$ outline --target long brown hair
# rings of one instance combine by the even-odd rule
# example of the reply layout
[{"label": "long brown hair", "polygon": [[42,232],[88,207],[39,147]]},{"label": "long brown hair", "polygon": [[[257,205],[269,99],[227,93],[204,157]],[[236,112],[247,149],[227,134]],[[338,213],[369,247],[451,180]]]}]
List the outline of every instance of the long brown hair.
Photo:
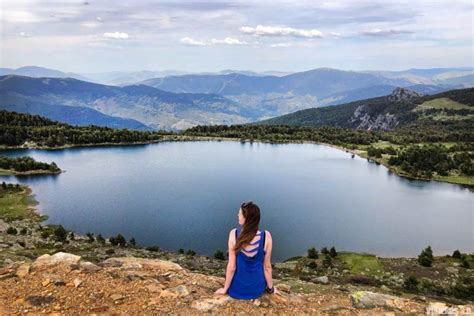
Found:
[{"label": "long brown hair", "polygon": [[260,210],[258,206],[251,201],[243,203],[240,208],[242,209],[242,214],[245,219],[242,230],[236,242],[234,249],[237,252],[242,249],[245,245],[249,244],[256,234],[258,230],[260,219]]}]

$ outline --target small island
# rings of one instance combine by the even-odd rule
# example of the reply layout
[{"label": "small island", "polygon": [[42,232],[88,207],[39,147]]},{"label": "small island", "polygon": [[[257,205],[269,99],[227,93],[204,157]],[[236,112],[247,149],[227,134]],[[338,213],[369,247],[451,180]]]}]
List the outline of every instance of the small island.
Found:
[{"label": "small island", "polygon": [[39,162],[32,158],[26,156],[13,158],[0,156],[0,175],[25,175],[48,174],[58,174],[63,171],[57,166],[55,162],[47,163],[43,162]]}]

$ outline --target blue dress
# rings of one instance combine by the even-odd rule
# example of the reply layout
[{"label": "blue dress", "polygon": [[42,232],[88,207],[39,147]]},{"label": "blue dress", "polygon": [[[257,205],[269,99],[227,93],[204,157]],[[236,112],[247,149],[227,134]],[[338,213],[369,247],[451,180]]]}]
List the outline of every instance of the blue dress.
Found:
[{"label": "blue dress", "polygon": [[[233,298],[240,299],[254,299],[260,297],[264,292],[266,287],[266,283],[263,266],[265,253],[264,249],[265,241],[265,230],[260,231],[260,239],[249,245],[258,245],[250,251],[247,251],[248,255],[246,255],[241,249],[236,255],[236,269],[228,291],[228,295]],[[240,231],[237,227],[236,232],[236,241]]]}]

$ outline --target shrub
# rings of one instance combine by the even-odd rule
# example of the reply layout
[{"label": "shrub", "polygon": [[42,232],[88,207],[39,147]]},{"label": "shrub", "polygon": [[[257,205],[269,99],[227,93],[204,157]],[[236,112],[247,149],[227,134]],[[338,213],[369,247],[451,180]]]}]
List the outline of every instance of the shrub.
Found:
[{"label": "shrub", "polygon": [[327,268],[332,267],[332,260],[330,255],[328,254],[326,254],[324,258],[322,263],[324,267],[326,267]]},{"label": "shrub", "polygon": [[136,246],[136,241],[134,237],[131,237],[129,241],[129,244],[134,247]]},{"label": "shrub", "polygon": [[67,238],[67,234],[68,234],[67,230],[65,230],[63,226],[59,225],[54,230],[54,235],[56,240],[59,241],[65,241]]},{"label": "shrub", "polygon": [[334,258],[335,256],[336,258],[337,254],[335,247],[331,247],[330,251],[329,252],[330,256]]},{"label": "shrub", "polygon": [[329,249],[328,251],[327,247],[323,247],[321,250],[321,253],[325,255],[328,254],[329,254]]},{"label": "shrub", "polygon": [[374,279],[364,275],[354,275],[349,277],[349,282],[355,284],[372,285],[376,285],[379,283]]},{"label": "shrub", "polygon": [[26,235],[28,231],[27,230],[26,228],[22,228],[20,231],[21,236],[22,235]]},{"label": "shrub", "polygon": [[122,247],[126,246],[126,241],[124,237],[120,234],[118,234],[118,235],[114,237],[110,237],[109,239],[110,243],[114,246],[122,246]]},{"label": "shrub", "polygon": [[412,276],[410,276],[404,280],[404,282],[403,286],[406,290],[411,291],[413,292],[418,290],[418,286],[419,282],[416,277]]},{"label": "shrub", "polygon": [[91,243],[95,241],[94,234],[90,232],[89,231],[86,235],[88,238],[88,242],[92,242]]},{"label": "shrub", "polygon": [[190,249],[188,249],[188,252],[187,250],[186,255],[193,256],[197,253],[196,252]]},{"label": "shrub", "polygon": [[47,239],[48,238],[50,234],[49,231],[45,230],[44,229],[41,233],[41,237],[44,239]]},{"label": "shrub", "polygon": [[455,250],[452,255],[452,257],[457,259],[461,259],[461,252],[459,250]]},{"label": "shrub", "polygon": [[315,247],[312,247],[308,249],[308,258],[313,259],[318,259],[318,252]]},{"label": "shrub", "polygon": [[10,226],[10,227],[7,228],[6,233],[12,235],[16,235],[18,233],[16,228]]},{"label": "shrub", "polygon": [[179,254],[184,254],[184,252],[185,252],[183,248],[180,248],[178,251]]},{"label": "shrub", "polygon": [[217,250],[214,254],[214,258],[220,260],[224,260],[226,259],[224,254],[221,250]]},{"label": "shrub", "polygon": [[147,249],[146,250],[153,252],[157,252],[161,249],[157,246],[149,246],[145,248]]},{"label": "shrub", "polygon": [[102,244],[105,244],[105,240],[103,236],[100,234],[99,233],[96,237],[96,241]]},{"label": "shrub", "polygon": [[75,240],[75,236],[74,232],[71,231],[69,234],[69,239],[71,240]]},{"label": "shrub", "polygon": [[317,269],[318,266],[317,265],[316,261],[311,261],[308,265],[309,268],[314,270]]},{"label": "shrub", "polygon": [[470,267],[470,265],[467,259],[467,256],[466,255],[462,255],[461,260],[461,266],[464,268],[469,269]]},{"label": "shrub", "polygon": [[420,265],[427,267],[431,267],[434,259],[432,250],[430,246],[426,247],[428,248],[423,249],[419,256],[418,257],[418,261]]}]

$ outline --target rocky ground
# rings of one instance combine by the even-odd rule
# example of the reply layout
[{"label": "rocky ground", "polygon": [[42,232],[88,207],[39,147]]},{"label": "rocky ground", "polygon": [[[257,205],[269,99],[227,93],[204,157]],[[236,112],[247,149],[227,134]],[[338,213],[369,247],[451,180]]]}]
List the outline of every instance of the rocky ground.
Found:
[{"label": "rocky ground", "polygon": [[97,236],[74,236],[69,232],[65,235],[60,226],[42,224],[42,218],[36,215],[30,204],[21,199],[14,199],[18,194],[25,198],[29,192],[16,190],[11,193],[9,204],[0,204],[0,235],[0,315],[23,314],[152,314],[160,313],[197,314],[210,312],[216,314],[327,314],[434,313],[474,314],[474,255],[464,255],[470,268],[463,266],[461,260],[452,256],[436,257],[431,267],[423,267],[413,258],[382,258],[371,255],[342,252],[334,255],[329,261],[320,252],[318,258],[297,257],[273,264],[273,273],[276,286],[281,293],[277,295],[263,295],[259,300],[243,301],[235,300],[225,296],[213,296],[214,291],[223,286],[226,261],[194,254],[191,250],[183,253],[162,251],[159,247],[142,248],[129,243],[119,246]]},{"label": "rocky ground", "polygon": [[427,301],[414,297],[401,297],[382,293],[371,288],[350,287],[342,288],[332,284],[324,285],[314,285],[310,293],[303,293],[302,288],[310,286],[303,281],[292,286],[282,282],[275,282],[281,294],[265,295],[258,299],[247,301],[236,300],[226,296],[214,296],[213,292],[223,284],[224,278],[189,271],[170,261],[129,257],[110,258],[97,264],[82,260],[81,256],[60,252],[53,255],[44,255],[31,262],[13,262],[0,269],[0,314],[86,314],[152,314],[156,313],[189,314],[213,313],[218,314],[371,314],[402,312],[415,314],[453,312],[460,313],[472,313],[474,306],[449,306],[443,303]]}]

